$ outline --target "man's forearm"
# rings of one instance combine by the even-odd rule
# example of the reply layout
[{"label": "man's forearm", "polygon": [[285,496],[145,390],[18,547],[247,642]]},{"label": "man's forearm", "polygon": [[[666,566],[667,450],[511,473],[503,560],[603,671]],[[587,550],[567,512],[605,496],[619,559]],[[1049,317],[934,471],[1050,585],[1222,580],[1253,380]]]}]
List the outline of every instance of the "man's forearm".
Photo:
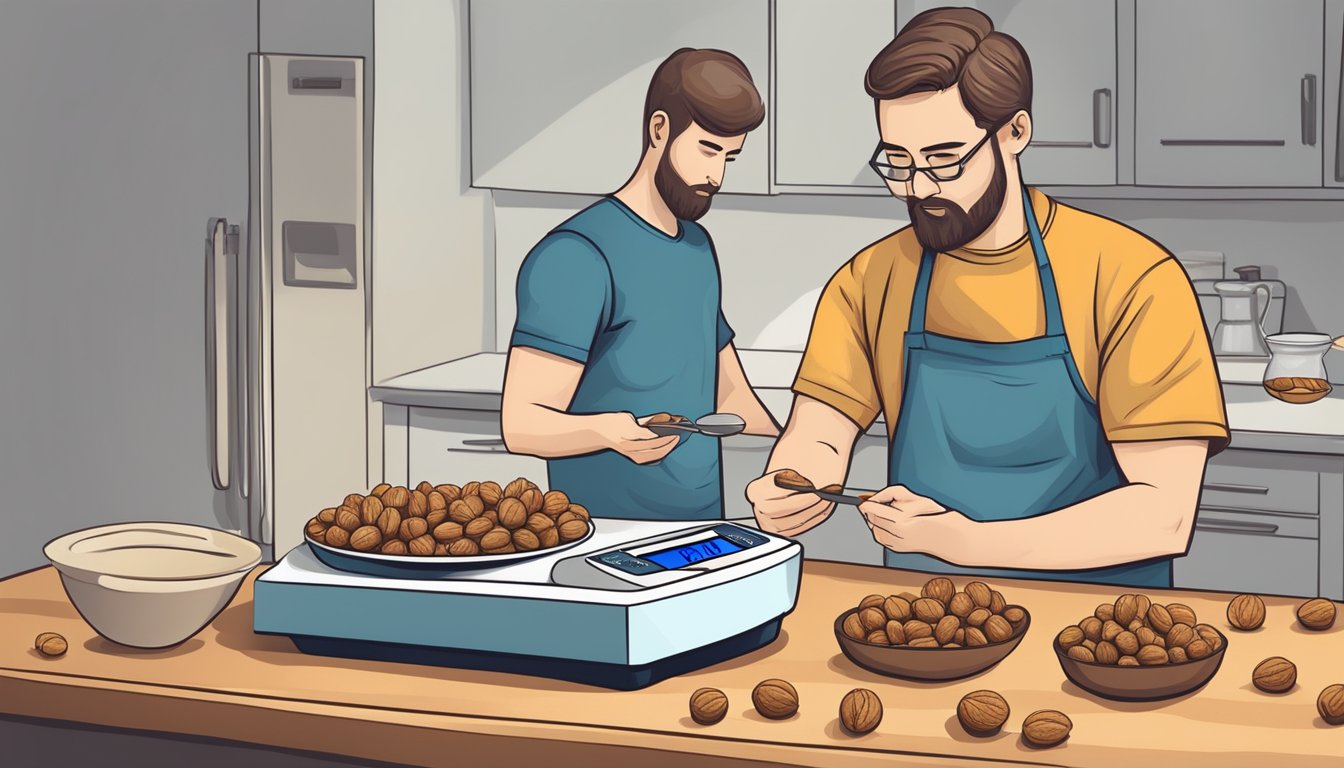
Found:
[{"label": "man's forearm", "polygon": [[503,439],[510,452],[548,459],[589,454],[608,448],[602,436],[595,428],[596,416],[572,414],[541,405],[530,403],[511,407],[506,405],[502,418]]},{"label": "man's forearm", "polygon": [[950,526],[937,537],[944,540],[942,556],[959,565],[970,567],[1007,567],[1046,570],[1065,570],[1103,567],[1180,554],[1186,549],[1195,515],[1194,504],[1150,485],[1130,484],[1054,512],[1020,520],[973,522],[959,515],[935,516]]}]

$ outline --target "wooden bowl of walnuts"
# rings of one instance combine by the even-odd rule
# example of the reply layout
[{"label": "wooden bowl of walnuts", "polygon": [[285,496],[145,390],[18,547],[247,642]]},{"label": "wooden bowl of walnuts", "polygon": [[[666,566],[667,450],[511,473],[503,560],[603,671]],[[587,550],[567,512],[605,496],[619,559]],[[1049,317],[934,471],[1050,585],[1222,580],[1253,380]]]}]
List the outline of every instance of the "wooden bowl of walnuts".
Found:
[{"label": "wooden bowl of walnuts", "polygon": [[1064,629],[1054,638],[1053,647],[1065,674],[1075,685],[1104,698],[1129,701],[1151,701],[1172,698],[1199,689],[1211,679],[1221,665],[1227,645],[1227,637],[1214,626],[1200,623],[1193,610],[1182,604],[1156,604],[1143,594],[1123,594],[1112,603],[1102,603],[1091,615]]},{"label": "wooden bowl of walnuts", "polygon": [[918,596],[908,592],[889,596],[871,595],[836,618],[834,630],[842,652],[857,665],[880,674],[914,680],[937,681],[965,678],[995,666],[1017,647],[1030,626],[1030,615],[1021,607],[1008,604],[1002,594],[980,581],[969,582],[961,592],[949,578],[939,577],[926,582]]},{"label": "wooden bowl of walnuts", "polygon": [[305,539],[317,558],[333,568],[372,575],[415,578],[468,567],[488,567],[547,554],[578,545],[592,536],[594,529],[587,510],[558,489],[543,493],[533,482],[521,477],[503,486],[493,481],[471,482],[463,486],[420,483],[413,489],[381,483],[366,494],[351,493],[337,506],[324,509],[306,524]]}]

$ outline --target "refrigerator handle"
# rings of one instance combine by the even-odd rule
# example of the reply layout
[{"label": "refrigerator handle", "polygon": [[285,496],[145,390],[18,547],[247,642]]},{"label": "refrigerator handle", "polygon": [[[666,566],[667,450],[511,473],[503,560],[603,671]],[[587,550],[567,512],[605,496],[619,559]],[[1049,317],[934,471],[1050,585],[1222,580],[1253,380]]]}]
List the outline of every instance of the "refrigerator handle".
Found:
[{"label": "refrigerator handle", "polygon": [[205,324],[206,380],[210,427],[209,445],[211,470],[214,486],[221,490],[229,488],[231,480],[230,448],[231,444],[231,430],[229,418],[230,382],[228,323],[229,317],[228,306],[230,235],[236,252],[237,226],[230,227],[224,218],[211,218],[208,225],[209,238],[206,250],[206,320]]}]

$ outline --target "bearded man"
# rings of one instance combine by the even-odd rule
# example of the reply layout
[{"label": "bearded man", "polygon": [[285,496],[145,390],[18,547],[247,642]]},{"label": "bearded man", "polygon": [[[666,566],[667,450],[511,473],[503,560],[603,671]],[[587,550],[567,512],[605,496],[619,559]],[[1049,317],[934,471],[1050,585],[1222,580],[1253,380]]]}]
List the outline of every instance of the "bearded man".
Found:
[{"label": "bearded man", "polygon": [[870,164],[908,209],[911,225],[864,249],[835,274],[820,299],[807,348],[794,385],[795,407],[763,475],[746,490],[762,529],[793,536],[826,521],[834,506],[814,495],[776,488],[773,476],[785,467],[800,472],[819,487],[844,481],[856,437],[884,413],[889,444],[888,486],[859,507],[889,566],[921,571],[1171,587],[1172,559],[1189,548],[1206,459],[1229,442],[1220,382],[1191,284],[1178,262],[1158,244],[1119,223],[1060,203],[1023,184],[1020,174],[1032,137],[1030,60],[1020,44],[974,8],[939,8],[914,17],[870,64],[864,85],[875,104],[879,141]]},{"label": "bearded man", "polygon": [[663,62],[652,77],[644,109],[642,158],[626,185],[552,229],[526,256],[517,280],[517,318],[511,340],[501,414],[504,441],[511,452],[547,458],[550,488],[564,491],[596,517],[662,520],[718,519],[723,516],[719,441],[699,434],[661,436],[644,427],[651,414],[666,413],[693,419],[717,411],[741,415],[749,434],[776,436],[779,428],[750,388],[732,343],[733,333],[723,314],[717,256],[707,231],[695,222],[707,212],[723,181],[726,166],[742,151],[747,133],[762,124],[766,109],[747,69],[735,55],[713,49],[679,49]]}]

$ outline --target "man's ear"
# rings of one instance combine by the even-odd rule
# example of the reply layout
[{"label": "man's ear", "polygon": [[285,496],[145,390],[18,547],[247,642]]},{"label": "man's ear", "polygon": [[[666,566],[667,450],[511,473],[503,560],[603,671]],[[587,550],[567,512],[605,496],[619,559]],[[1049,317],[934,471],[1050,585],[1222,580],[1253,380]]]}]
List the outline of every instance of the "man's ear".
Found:
[{"label": "man's ear", "polygon": [[650,116],[647,128],[651,148],[661,148],[665,143],[670,132],[670,118],[666,112],[660,110],[655,112]]},{"label": "man's ear", "polygon": [[1013,155],[1020,154],[1030,142],[1033,127],[1030,114],[1024,110],[1019,110],[1012,118],[1000,128],[998,137],[1001,148],[1006,152]]}]

